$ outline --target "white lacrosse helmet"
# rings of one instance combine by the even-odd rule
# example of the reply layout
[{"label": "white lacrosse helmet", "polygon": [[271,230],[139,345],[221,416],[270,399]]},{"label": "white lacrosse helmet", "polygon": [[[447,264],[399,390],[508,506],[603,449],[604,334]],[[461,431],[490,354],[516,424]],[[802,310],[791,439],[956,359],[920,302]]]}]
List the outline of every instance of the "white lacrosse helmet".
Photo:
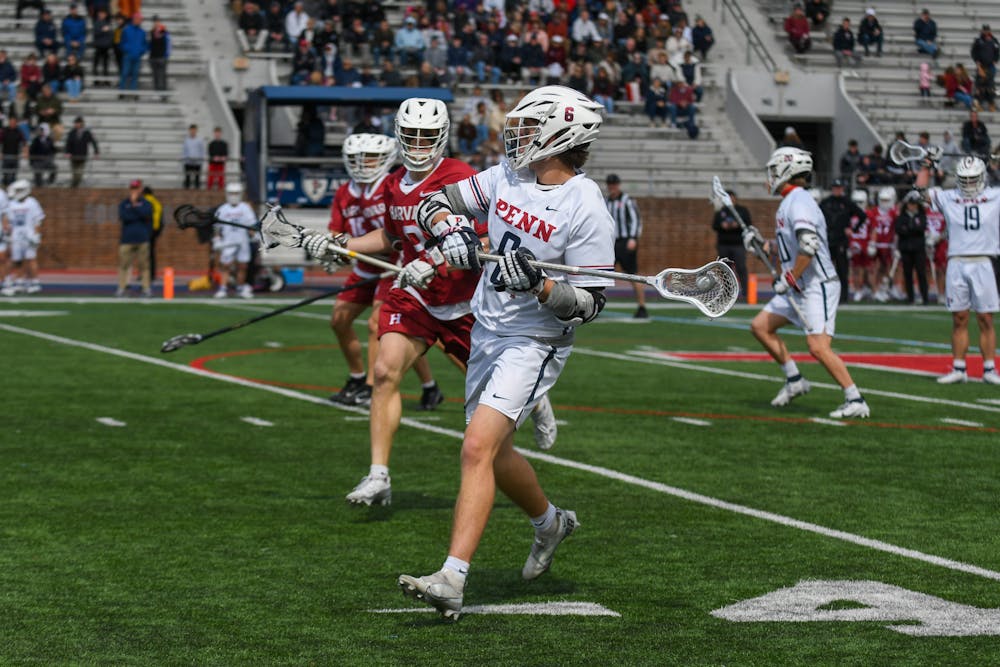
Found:
[{"label": "white lacrosse helmet", "polygon": [[861,208],[864,209],[868,207],[868,196],[867,191],[859,188],[852,191],[851,198],[853,202]]},{"label": "white lacrosse helmet", "polygon": [[240,204],[242,202],[243,188],[242,184],[237,182],[233,182],[226,185],[225,191],[227,203],[233,206]]},{"label": "white lacrosse helmet", "polygon": [[986,164],[979,158],[970,156],[966,156],[960,160],[956,166],[955,174],[959,190],[965,197],[974,197],[983,191],[986,186]]},{"label": "white lacrosse helmet", "polygon": [[438,161],[448,144],[450,122],[446,106],[443,101],[425,98],[409,98],[401,104],[395,119],[395,133],[401,149],[403,163],[406,168],[415,172],[427,171]]},{"label": "white lacrosse helmet", "polygon": [[11,183],[8,187],[7,193],[10,198],[16,201],[23,201],[31,194],[31,183],[26,179],[18,179]]},{"label": "white lacrosse helmet", "polygon": [[804,150],[792,147],[781,147],[774,151],[766,165],[768,191],[772,194],[778,194],[783,186],[796,176],[811,173],[813,169],[813,162],[811,154]]},{"label": "white lacrosse helmet", "polygon": [[349,135],[345,140],[343,148],[343,156],[345,168],[352,179],[359,183],[371,183],[376,181],[387,173],[395,161],[398,154],[398,145],[395,139],[385,135],[365,133]]},{"label": "white lacrosse helmet", "polygon": [[878,203],[880,209],[887,210],[895,205],[897,197],[896,190],[891,187],[882,187],[878,193]]},{"label": "white lacrosse helmet", "polygon": [[563,153],[571,149],[591,143],[597,136],[603,120],[601,113],[603,107],[584,95],[568,87],[552,85],[538,88],[525,95],[521,100],[506,116],[504,132],[504,142],[506,155],[512,169],[519,170],[538,160]]}]

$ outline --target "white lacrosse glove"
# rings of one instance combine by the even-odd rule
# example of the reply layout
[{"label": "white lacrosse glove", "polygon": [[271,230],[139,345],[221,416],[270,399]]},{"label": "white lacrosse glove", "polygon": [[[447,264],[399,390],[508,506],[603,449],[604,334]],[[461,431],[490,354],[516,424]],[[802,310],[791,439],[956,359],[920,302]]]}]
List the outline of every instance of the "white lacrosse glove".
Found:
[{"label": "white lacrosse glove", "polygon": [[435,276],[437,272],[435,267],[430,263],[422,259],[415,259],[403,267],[397,278],[396,283],[399,287],[413,286],[422,289],[427,287]]},{"label": "white lacrosse glove", "polygon": [[342,265],[350,264],[351,260],[347,255],[330,251],[331,246],[345,247],[349,237],[342,233],[335,236],[331,234],[307,233],[303,239],[302,245],[308,256],[322,262],[325,269],[327,264]]},{"label": "white lacrosse glove", "polygon": [[463,216],[450,216],[442,222],[450,224],[439,237],[439,247],[449,265],[456,268],[478,271],[482,269],[478,254],[482,247],[482,243],[469,221]]},{"label": "white lacrosse glove", "polygon": [[877,247],[874,242],[869,242],[866,248],[866,252],[867,256],[872,258],[877,255]]},{"label": "white lacrosse glove", "polygon": [[764,244],[764,240],[758,229],[754,225],[749,225],[742,233],[743,244],[746,250],[753,253],[754,244],[759,243],[762,247]]},{"label": "white lacrosse glove", "polygon": [[932,163],[932,166],[939,162],[943,156],[943,149],[939,146],[930,146],[927,148],[926,159]]},{"label": "white lacrosse glove", "polygon": [[791,289],[801,294],[801,287],[791,272],[787,270],[779,279],[774,282],[773,287],[775,293],[781,295],[785,294]]},{"label": "white lacrosse glove", "polygon": [[530,251],[524,248],[520,248],[514,251],[503,254],[498,264],[501,280],[500,284],[494,285],[497,291],[509,290],[513,292],[527,292],[536,296],[540,294],[545,284],[546,274],[540,269],[534,267],[528,262],[535,257]]},{"label": "white lacrosse glove", "polygon": [[29,245],[33,248],[37,248],[40,244],[42,239],[41,234],[37,232],[34,232],[28,236],[27,241]]},{"label": "white lacrosse glove", "polygon": [[223,242],[221,237],[213,237],[211,245],[213,251],[220,251],[224,246]]},{"label": "white lacrosse glove", "polygon": [[925,236],[925,243],[928,248],[932,248],[937,245],[940,240],[940,235],[932,233]]}]

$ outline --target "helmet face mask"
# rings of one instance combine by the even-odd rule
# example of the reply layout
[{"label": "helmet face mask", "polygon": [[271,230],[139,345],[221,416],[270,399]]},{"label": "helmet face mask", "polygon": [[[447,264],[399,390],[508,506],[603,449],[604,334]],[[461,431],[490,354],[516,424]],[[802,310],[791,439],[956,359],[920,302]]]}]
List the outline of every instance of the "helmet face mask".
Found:
[{"label": "helmet face mask", "polygon": [[894,188],[890,187],[885,187],[880,190],[878,194],[878,205],[881,210],[890,210],[896,203],[896,193]]},{"label": "helmet face mask", "polygon": [[589,145],[598,135],[603,119],[601,114],[602,106],[575,90],[562,86],[542,86],[530,92],[506,115],[503,140],[507,159],[512,169],[518,170],[542,159],[564,153],[574,148]]},{"label": "helmet face mask", "polygon": [[375,182],[390,170],[398,154],[398,144],[393,138],[383,135],[363,133],[348,136],[344,143],[343,154],[345,167],[352,179],[359,183],[365,184]]},{"label": "helmet face mask", "polygon": [[981,159],[969,156],[961,159],[956,166],[955,174],[958,187],[963,196],[971,198],[976,196],[983,192],[986,186],[986,168],[985,164]]},{"label": "helmet face mask", "polygon": [[227,185],[225,190],[226,194],[226,200],[229,205],[236,206],[242,202],[243,188],[241,184],[237,183],[231,183]]},{"label": "helmet face mask", "polygon": [[800,149],[791,147],[781,147],[774,151],[766,165],[767,187],[770,194],[778,194],[787,183],[797,176],[811,174],[813,167],[812,154]]},{"label": "helmet face mask", "polygon": [[395,131],[404,165],[410,171],[421,172],[430,170],[442,156],[448,143],[450,122],[446,106],[442,101],[424,98],[410,98],[401,104],[395,120]]},{"label": "helmet face mask", "polygon": [[26,179],[19,179],[10,184],[7,193],[9,198],[19,202],[24,200],[31,194],[31,183]]},{"label": "helmet face mask", "polygon": [[852,201],[860,207],[863,208],[868,208],[868,196],[866,191],[862,189],[855,189],[851,195]]}]

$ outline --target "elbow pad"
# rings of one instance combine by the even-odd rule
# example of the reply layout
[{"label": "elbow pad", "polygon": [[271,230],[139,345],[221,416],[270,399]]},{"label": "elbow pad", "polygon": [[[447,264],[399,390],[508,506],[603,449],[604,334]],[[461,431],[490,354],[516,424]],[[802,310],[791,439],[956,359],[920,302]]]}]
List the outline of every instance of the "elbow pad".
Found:
[{"label": "elbow pad", "polygon": [[587,289],[575,287],[566,282],[555,282],[544,305],[548,308],[562,321],[571,326],[577,326],[594,320],[604,308],[606,299],[602,288],[593,288]]},{"label": "elbow pad", "polygon": [[456,215],[466,216],[470,213],[464,203],[457,184],[451,184],[443,187],[421,202],[416,211],[416,221],[423,232],[432,238],[440,239],[447,230],[456,226],[452,223],[439,222],[435,224],[432,219],[439,213],[446,213],[450,216]]},{"label": "elbow pad", "polygon": [[814,231],[802,229],[797,232],[797,237],[800,253],[811,257],[815,255],[819,248],[822,242],[818,235]]}]

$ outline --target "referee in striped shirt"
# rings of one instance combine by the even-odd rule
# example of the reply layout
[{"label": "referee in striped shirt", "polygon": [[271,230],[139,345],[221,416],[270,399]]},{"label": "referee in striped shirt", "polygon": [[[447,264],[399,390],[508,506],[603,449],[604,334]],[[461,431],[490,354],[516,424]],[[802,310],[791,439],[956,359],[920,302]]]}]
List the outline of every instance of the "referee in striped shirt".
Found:
[{"label": "referee in striped shirt", "polygon": [[[642,231],[641,219],[637,208],[629,195],[622,192],[620,177],[615,174],[609,174],[606,179],[608,194],[606,204],[616,226],[615,254],[616,262],[624,272],[634,274],[638,272],[637,253],[638,240]],[[638,306],[634,318],[644,319],[648,317],[645,305],[645,296],[643,284],[631,283],[636,295]]]}]

